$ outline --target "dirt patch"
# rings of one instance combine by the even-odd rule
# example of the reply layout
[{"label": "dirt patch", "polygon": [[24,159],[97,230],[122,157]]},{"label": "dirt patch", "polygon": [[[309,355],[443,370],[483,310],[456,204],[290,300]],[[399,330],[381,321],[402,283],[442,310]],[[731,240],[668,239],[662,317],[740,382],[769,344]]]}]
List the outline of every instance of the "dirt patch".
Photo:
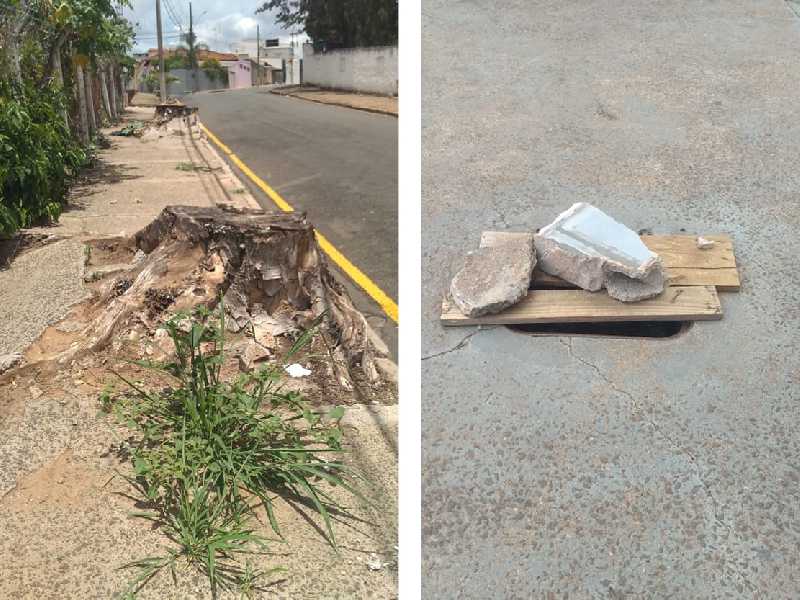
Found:
[{"label": "dirt patch", "polygon": [[44,505],[51,506],[74,507],[82,505],[85,496],[95,493],[113,478],[113,474],[109,477],[104,473],[85,462],[76,459],[72,450],[68,448],[53,461],[19,480],[14,489],[5,495],[0,503],[12,510],[27,510]]}]

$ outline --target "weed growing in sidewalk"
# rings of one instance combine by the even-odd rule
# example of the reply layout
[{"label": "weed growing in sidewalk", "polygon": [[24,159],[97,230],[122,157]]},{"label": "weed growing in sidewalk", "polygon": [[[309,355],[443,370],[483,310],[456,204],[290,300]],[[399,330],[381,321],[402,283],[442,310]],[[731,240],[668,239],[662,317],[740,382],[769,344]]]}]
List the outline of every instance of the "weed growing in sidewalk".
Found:
[{"label": "weed growing in sidewalk", "polygon": [[[162,569],[170,570],[175,580],[176,566],[183,560],[207,575],[214,598],[220,588],[251,590],[260,574],[240,561],[242,555],[266,552],[267,540],[250,526],[257,506],[263,505],[274,533],[281,534],[273,506],[275,495],[297,499],[313,507],[322,517],[330,544],[336,545],[331,519],[332,508],[347,513],[326,491],[325,485],[339,486],[364,499],[354,484],[360,477],[335,457],[342,453],[340,420],[344,412],[340,406],[325,414],[311,411],[296,392],[284,392],[277,386],[282,368],[275,363],[225,381],[220,377],[224,354],[224,314],[222,306],[217,312],[203,308],[173,317],[164,324],[176,348],[173,360],[163,363],[137,362],[166,376],[170,381],[170,387],[154,391],[118,375],[127,385],[127,392],[113,395],[109,390],[101,396],[101,405],[138,434],[138,443],[131,455],[135,476],[128,479],[150,510],[136,514],[157,524],[174,545],[168,551],[124,565],[139,570],[125,593],[129,599]],[[300,336],[289,352],[290,357],[313,338],[313,329]]]},{"label": "weed growing in sidewalk", "polygon": [[181,162],[176,166],[176,170],[190,172],[203,172],[207,173],[212,172],[220,168],[212,168],[207,166],[199,165],[189,162]]}]

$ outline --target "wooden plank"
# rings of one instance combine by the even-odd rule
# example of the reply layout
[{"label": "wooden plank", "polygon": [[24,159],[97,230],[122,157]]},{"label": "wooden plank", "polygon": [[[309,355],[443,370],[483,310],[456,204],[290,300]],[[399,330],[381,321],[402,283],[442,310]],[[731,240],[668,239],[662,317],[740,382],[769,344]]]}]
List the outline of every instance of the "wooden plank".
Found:
[{"label": "wooden plank", "polygon": [[672,267],[666,269],[669,284],[675,286],[696,286],[711,285],[715,286],[718,292],[738,292],[740,288],[740,280],[737,268],[721,268],[715,269],[693,268],[678,268]]},{"label": "wooden plank", "polygon": [[726,235],[702,235],[702,237],[718,242],[712,247],[703,251],[697,247],[696,242],[697,236],[685,235],[649,235],[640,237],[647,247],[661,257],[665,266],[669,268],[704,268],[708,269],[725,268],[736,268],[736,263],[733,250],[733,243],[730,237]]},{"label": "wooden plank", "polygon": [[[692,286],[715,286],[717,290],[734,292],[740,290],[740,280],[733,251],[733,242],[728,235],[702,235],[707,239],[715,240],[717,244],[710,249],[702,250],[696,247],[696,236],[686,235],[651,235],[642,237],[643,242],[652,250],[661,256],[671,285]],[[543,273],[537,269],[534,273],[532,289],[578,289],[574,285],[559,278]],[[524,234],[509,232],[486,231],[482,233],[480,247],[487,247],[512,240]]]},{"label": "wooden plank", "polygon": [[466,317],[446,299],[443,303],[441,321],[446,326],[523,324],[531,323],[631,321],[675,321],[718,320],[723,317],[716,289],[712,286],[669,286],[659,297],[634,303],[622,303],[601,292],[595,293],[579,290],[535,290],[517,304],[497,314],[473,318]]}]

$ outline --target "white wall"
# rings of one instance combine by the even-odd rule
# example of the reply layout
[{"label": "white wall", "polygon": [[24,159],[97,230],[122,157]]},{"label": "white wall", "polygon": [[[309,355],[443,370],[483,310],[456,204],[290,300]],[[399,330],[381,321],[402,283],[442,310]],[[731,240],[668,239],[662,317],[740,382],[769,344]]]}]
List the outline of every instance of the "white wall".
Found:
[{"label": "white wall", "polygon": [[311,85],[364,92],[391,95],[398,95],[398,63],[396,46],[359,48],[334,50],[326,53],[314,53],[312,45],[304,45],[303,72],[303,83]]}]

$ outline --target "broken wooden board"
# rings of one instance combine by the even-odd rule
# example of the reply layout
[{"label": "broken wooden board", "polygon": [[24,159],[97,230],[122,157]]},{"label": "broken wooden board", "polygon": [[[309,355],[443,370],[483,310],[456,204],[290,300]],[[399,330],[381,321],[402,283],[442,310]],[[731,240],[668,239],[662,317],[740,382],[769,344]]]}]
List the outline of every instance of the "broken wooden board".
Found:
[{"label": "broken wooden board", "polygon": [[[697,236],[687,235],[648,235],[641,237],[642,241],[662,258],[670,285],[676,286],[715,286],[717,291],[734,292],[740,289],[740,280],[733,250],[733,242],[728,235],[703,235],[702,237],[717,242],[712,248],[702,250],[696,247]],[[574,285],[559,278],[544,273],[536,269],[532,281],[531,289],[578,289]],[[487,247],[513,239],[516,234],[511,232],[501,232],[487,231],[482,233],[480,247]]]},{"label": "broken wooden board", "polygon": [[531,323],[634,321],[677,321],[718,320],[723,317],[718,295],[714,286],[670,286],[658,297],[634,303],[622,303],[601,292],[590,292],[583,290],[532,290],[523,300],[499,313],[473,318],[466,317],[447,299],[443,302],[441,321],[444,326],[526,324]]}]

